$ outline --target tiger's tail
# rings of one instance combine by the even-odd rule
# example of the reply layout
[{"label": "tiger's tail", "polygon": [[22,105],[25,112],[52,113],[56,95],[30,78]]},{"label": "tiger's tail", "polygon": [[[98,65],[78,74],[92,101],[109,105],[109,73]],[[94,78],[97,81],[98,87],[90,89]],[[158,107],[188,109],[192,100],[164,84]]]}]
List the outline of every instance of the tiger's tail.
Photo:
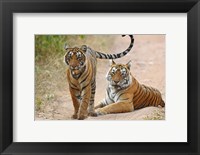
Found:
[{"label": "tiger's tail", "polygon": [[[115,59],[120,58],[124,56],[128,53],[129,53],[132,48],[134,43],[134,39],[133,35],[129,35],[131,39],[131,42],[128,48],[124,51],[120,53],[116,54],[108,54],[102,53],[97,51],[96,54],[96,58],[103,59]],[[127,35],[122,35],[122,37],[126,36]]]}]

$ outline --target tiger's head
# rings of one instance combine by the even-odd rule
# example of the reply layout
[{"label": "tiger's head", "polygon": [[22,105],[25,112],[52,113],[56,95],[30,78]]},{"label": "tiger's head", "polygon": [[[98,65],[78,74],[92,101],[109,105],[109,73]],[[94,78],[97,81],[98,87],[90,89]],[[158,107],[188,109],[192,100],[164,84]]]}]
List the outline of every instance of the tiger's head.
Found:
[{"label": "tiger's head", "polygon": [[131,61],[130,61],[126,64],[117,64],[112,60],[111,64],[111,68],[110,68],[108,73],[106,77],[108,81],[110,86],[115,88],[119,88],[119,89],[128,87],[131,84],[132,80],[130,70],[131,65]]},{"label": "tiger's head", "polygon": [[83,44],[81,48],[73,47],[75,48],[67,48],[69,47],[65,46],[66,53],[64,57],[64,62],[68,65],[70,70],[71,70],[72,75],[75,77],[79,76],[83,69],[85,65],[86,61],[86,55],[85,55],[87,50],[87,46]]}]

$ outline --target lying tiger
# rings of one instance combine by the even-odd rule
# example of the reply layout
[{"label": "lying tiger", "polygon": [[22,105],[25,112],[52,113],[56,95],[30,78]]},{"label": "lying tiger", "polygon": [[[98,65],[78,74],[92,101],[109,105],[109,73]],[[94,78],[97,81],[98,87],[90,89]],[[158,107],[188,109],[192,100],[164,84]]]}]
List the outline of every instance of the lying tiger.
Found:
[{"label": "lying tiger", "polygon": [[132,49],[134,41],[133,35],[129,35],[131,40],[129,47],[124,51],[120,53],[116,54],[106,54],[96,51],[92,50],[91,48],[84,45],[80,48],[76,47],[72,48],[65,47],[66,53],[64,57],[64,62],[68,65],[67,72],[67,77],[69,84],[69,88],[74,108],[74,113],[72,116],[72,118],[81,120],[85,119],[88,115],[95,115],[94,110],[94,100],[96,85],[96,74],[97,58],[102,59],[115,59],[120,58],[124,56]]},{"label": "lying tiger", "polygon": [[161,94],[157,89],[143,85],[142,85],[132,76],[130,70],[131,64],[130,60],[127,64],[116,64],[113,60],[111,66],[111,67],[106,77],[109,83],[106,92],[106,97],[100,104],[95,107],[95,112],[97,116],[99,115],[103,115],[113,113],[118,113],[131,112],[131,111],[149,106],[160,106],[164,107],[166,105],[165,104],[161,96]]}]

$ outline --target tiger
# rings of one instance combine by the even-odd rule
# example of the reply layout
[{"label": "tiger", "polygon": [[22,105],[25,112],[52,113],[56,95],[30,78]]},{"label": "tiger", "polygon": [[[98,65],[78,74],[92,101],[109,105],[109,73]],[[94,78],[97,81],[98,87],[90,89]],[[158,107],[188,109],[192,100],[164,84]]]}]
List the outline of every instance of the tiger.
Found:
[{"label": "tiger", "polygon": [[130,71],[131,64],[131,60],[126,64],[119,64],[115,63],[112,59],[111,66],[106,77],[107,81],[108,81],[108,85],[106,89],[106,97],[96,106],[95,107],[95,112],[96,116],[114,113],[120,113],[131,112],[137,109],[143,108],[149,106],[153,106],[164,107],[165,103],[162,98],[160,91],[152,87],[149,87],[143,84],[140,84],[132,75]]},{"label": "tiger", "polygon": [[[72,116],[72,120],[73,119],[83,120],[89,116],[87,115],[91,116],[96,115],[94,111],[94,99],[96,88],[96,77],[97,59],[115,59],[120,58],[124,56],[129,52],[130,52],[132,48],[134,43],[134,39],[133,35],[129,35],[130,39],[130,43],[128,48],[124,51],[120,53],[116,54],[107,54],[100,52],[96,51],[85,45],[82,45],[81,48],[76,47],[72,48],[65,46],[66,53],[64,56],[64,61],[68,67],[67,68],[67,78],[69,85],[69,90],[71,95],[72,103],[73,101],[74,112]],[[126,35],[122,35],[123,38]]]}]

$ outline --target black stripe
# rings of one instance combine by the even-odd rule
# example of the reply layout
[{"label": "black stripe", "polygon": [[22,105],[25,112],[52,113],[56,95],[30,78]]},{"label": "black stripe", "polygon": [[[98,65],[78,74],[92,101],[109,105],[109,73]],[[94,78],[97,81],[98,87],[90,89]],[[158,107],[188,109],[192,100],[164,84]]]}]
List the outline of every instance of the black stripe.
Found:
[{"label": "black stripe", "polygon": [[107,60],[107,55],[103,53],[100,53],[106,58]]},{"label": "black stripe", "polygon": [[127,51],[125,51],[124,50],[123,55],[125,55],[129,52]]},{"label": "black stripe", "polygon": [[107,98],[105,99],[106,105],[108,105]]},{"label": "black stripe", "polygon": [[94,90],[96,89],[96,84],[92,85],[91,84],[92,90]]},{"label": "black stripe", "polygon": [[155,107],[156,106],[159,104],[156,102],[156,99],[159,97],[155,96],[154,96],[152,101],[152,105],[153,103]]},{"label": "black stripe", "polygon": [[132,47],[131,46],[126,50],[129,51],[130,51]]},{"label": "black stripe", "polygon": [[107,54],[107,56],[110,58],[108,59],[113,59],[113,56],[111,54]]},{"label": "black stripe", "polygon": [[[99,52],[95,52],[98,54],[97,58],[104,59],[115,59],[120,58],[124,56],[129,52],[130,52],[131,48],[132,49],[134,41],[134,39],[133,35],[129,35],[131,39],[131,42],[128,48],[124,51],[120,53],[116,54],[106,54]],[[122,56],[120,55],[123,54]]]},{"label": "black stripe", "polygon": [[145,86],[146,94],[146,96],[144,93],[145,100],[149,102],[149,101],[151,97],[151,91],[149,91],[149,88]]},{"label": "black stripe", "polygon": [[139,93],[134,99],[135,103],[136,101],[140,102],[141,101],[141,97],[143,97],[144,93],[143,91],[140,91],[140,95]]},{"label": "black stripe", "polygon": [[90,83],[90,82],[85,86],[83,87],[81,91],[83,91]]},{"label": "black stripe", "polygon": [[134,99],[141,93],[142,89],[140,86],[139,82],[138,85],[136,89],[137,90],[135,95],[134,93]]},{"label": "black stripe", "polygon": [[124,94],[126,93],[122,93],[118,96],[117,100]]},{"label": "black stripe", "polygon": [[91,92],[93,92],[97,89],[93,88],[92,87]]},{"label": "black stripe", "polygon": [[91,93],[92,92],[95,92],[96,89],[92,89]]},{"label": "black stripe", "polygon": [[102,57],[101,53],[97,52],[99,56],[100,59],[102,59]]},{"label": "black stripe", "polygon": [[72,89],[80,91],[78,88],[71,87],[71,89]]},{"label": "black stripe", "polygon": [[92,87],[92,92],[96,90],[96,86],[94,87]]},{"label": "black stripe", "polygon": [[92,89],[92,92],[96,90],[96,87],[92,87],[91,91]]},{"label": "black stripe", "polygon": [[116,60],[117,56],[116,53],[115,55],[114,53],[113,55]]},{"label": "black stripe", "polygon": [[85,78],[85,79],[80,82],[80,84],[81,84],[86,81],[87,78],[89,73],[88,73]]},{"label": "black stripe", "polygon": [[72,86],[77,88],[77,85],[76,85],[71,82],[69,83],[71,87],[72,87]]},{"label": "black stripe", "polygon": [[[147,102],[148,104],[147,100],[150,94],[144,94],[144,98],[146,95],[147,97],[144,101],[142,105],[139,105],[140,108],[143,108],[144,107]],[[139,102],[139,101],[138,100],[138,102]]]},{"label": "black stripe", "polygon": [[96,81],[94,80],[91,84],[91,85],[94,89],[96,85],[95,84]]},{"label": "black stripe", "polygon": [[[82,75],[83,77],[82,78],[84,78],[83,80],[79,83],[82,84],[83,82],[85,82],[90,73],[90,71],[88,71],[88,69],[87,70],[85,70],[85,74]],[[85,78],[84,77],[85,77]]]},{"label": "black stripe", "polygon": [[128,100],[130,98],[126,98],[124,99],[119,99],[122,100]]},{"label": "black stripe", "polygon": [[157,96],[157,92],[153,91],[152,90],[153,96],[152,97],[153,99],[151,101],[151,105],[152,103],[155,107],[157,104],[157,102],[154,102],[156,97],[157,98],[159,99],[158,94]]},{"label": "black stripe", "polygon": [[118,53],[117,56],[117,58],[120,58],[120,55],[122,54]]},{"label": "black stripe", "polygon": [[107,90],[107,95],[110,100],[113,101],[113,99],[111,99],[109,93],[108,88]]},{"label": "black stripe", "polygon": [[155,95],[151,89],[149,90],[152,95],[152,96],[149,101],[149,105],[153,104],[154,99]]}]

